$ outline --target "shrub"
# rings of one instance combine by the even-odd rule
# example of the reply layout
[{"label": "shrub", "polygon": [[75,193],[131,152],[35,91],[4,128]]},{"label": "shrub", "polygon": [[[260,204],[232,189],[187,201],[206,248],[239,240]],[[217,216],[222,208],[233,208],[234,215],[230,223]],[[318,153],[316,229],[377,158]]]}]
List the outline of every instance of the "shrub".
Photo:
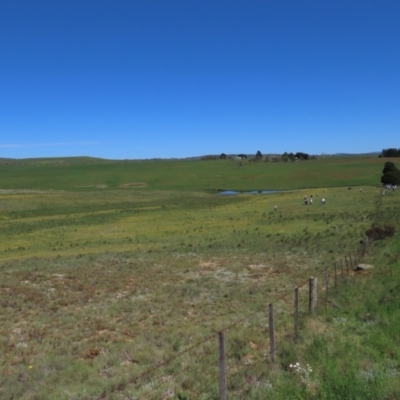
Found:
[{"label": "shrub", "polygon": [[371,240],[381,240],[387,237],[390,237],[394,235],[396,231],[395,226],[391,224],[387,224],[382,227],[381,227],[377,225],[373,225],[368,229],[367,229],[365,233],[367,237]]}]

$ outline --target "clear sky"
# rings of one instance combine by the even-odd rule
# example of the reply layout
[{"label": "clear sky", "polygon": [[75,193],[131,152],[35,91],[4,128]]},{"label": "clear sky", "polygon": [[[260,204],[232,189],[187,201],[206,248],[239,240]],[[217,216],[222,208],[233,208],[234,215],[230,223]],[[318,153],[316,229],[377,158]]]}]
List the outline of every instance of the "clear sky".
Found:
[{"label": "clear sky", "polygon": [[115,159],[188,157],[208,154],[233,153],[276,153],[303,151],[311,154],[332,153],[365,153],[392,147],[400,148],[400,1],[392,0],[135,0],[0,0],[0,157],[18,158],[84,155]]}]

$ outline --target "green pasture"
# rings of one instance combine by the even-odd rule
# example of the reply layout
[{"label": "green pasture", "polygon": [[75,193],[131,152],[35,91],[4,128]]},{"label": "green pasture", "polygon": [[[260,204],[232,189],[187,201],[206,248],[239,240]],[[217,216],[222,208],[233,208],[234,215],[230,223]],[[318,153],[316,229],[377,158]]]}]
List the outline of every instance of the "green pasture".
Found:
[{"label": "green pasture", "polygon": [[[349,189],[345,188],[289,191],[276,194],[228,196],[196,192],[125,190],[109,190],[102,192],[74,192],[52,191],[36,193],[4,193],[0,195],[0,259],[16,259],[34,257],[55,257],[127,251],[167,254],[178,252],[208,253],[219,252],[264,252],[272,254],[286,250],[314,254],[337,253],[357,243],[373,217],[376,206],[376,198],[379,189],[371,187]],[[303,197],[311,195],[314,199],[314,205],[304,206]],[[395,198],[396,193],[389,192],[387,198]],[[320,204],[323,196],[326,200],[326,206]]]},{"label": "green pasture", "polygon": [[379,183],[385,159],[374,157],[328,157],[302,162],[269,162],[245,160],[240,168],[237,160],[171,160],[115,161],[87,158],[77,158],[7,161],[0,162],[0,189],[60,190],[77,191],[116,189],[134,190],[138,189],[153,190],[204,191],[212,192],[219,189],[232,190],[258,190],[314,188],[375,185]]},{"label": "green pasture", "polygon": [[[182,362],[167,367],[137,388],[129,380],[262,307],[359,246],[365,239],[365,232],[374,222],[398,224],[400,219],[399,192],[388,191],[384,196],[378,185],[384,160],[375,158],[330,158],[288,164],[245,162],[241,168],[232,160],[195,161],[142,161],[122,162],[76,158],[13,161],[3,160],[0,166],[0,399],[94,399],[110,391],[107,399],[136,398],[155,386],[155,382],[162,383],[154,398],[163,398],[166,385],[174,389],[175,398],[203,398],[200,394],[214,389],[197,386],[215,370],[209,367],[216,355],[213,342],[204,344],[200,349],[209,359],[197,362],[202,356],[189,354]],[[229,353],[237,368],[260,361],[266,352],[267,315],[262,313],[230,330]],[[272,373],[284,389],[310,396],[302,383],[285,373],[286,363]],[[227,196],[217,194],[214,189],[289,189],[275,194]],[[292,303],[283,299],[278,305],[277,336],[283,344],[290,316],[285,308]],[[282,347],[281,358],[290,363],[302,354],[290,347]],[[379,242],[370,249],[384,259],[386,247]],[[247,398],[265,398],[265,391],[251,393]],[[304,195],[315,199],[312,205],[304,205]],[[317,321],[312,329],[315,334],[324,323]],[[304,349],[315,339],[304,337]],[[254,382],[254,387],[263,388],[264,380]],[[327,372],[321,367],[321,377]]]}]

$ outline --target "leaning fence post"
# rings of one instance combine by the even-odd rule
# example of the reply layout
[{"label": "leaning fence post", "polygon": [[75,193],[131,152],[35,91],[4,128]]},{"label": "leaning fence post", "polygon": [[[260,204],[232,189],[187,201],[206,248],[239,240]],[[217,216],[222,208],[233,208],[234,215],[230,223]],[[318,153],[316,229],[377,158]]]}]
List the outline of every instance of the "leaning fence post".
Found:
[{"label": "leaning fence post", "polygon": [[309,312],[313,315],[315,315],[317,306],[317,277],[311,277],[309,280]]},{"label": "leaning fence post", "polygon": [[270,345],[270,354],[271,362],[275,364],[276,359],[275,350],[275,344],[274,325],[274,320],[273,303],[272,303],[270,304],[269,305],[269,325]]},{"label": "leaning fence post", "polygon": [[223,330],[222,332],[219,332],[219,399],[222,400],[227,400],[227,388],[226,367],[225,344],[225,338]]},{"label": "leaning fence post", "polygon": [[294,333],[295,341],[296,341],[298,337],[299,325],[299,288],[297,287],[295,287],[294,294]]}]

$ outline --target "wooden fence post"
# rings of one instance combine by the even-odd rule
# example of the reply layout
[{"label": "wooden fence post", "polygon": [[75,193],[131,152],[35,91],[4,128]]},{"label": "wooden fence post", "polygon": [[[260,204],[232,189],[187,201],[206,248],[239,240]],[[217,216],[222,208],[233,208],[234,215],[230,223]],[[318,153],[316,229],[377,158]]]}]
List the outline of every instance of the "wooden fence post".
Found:
[{"label": "wooden fence post", "polygon": [[294,294],[294,332],[295,342],[298,338],[299,326],[299,288],[297,287],[295,287]]},{"label": "wooden fence post", "polygon": [[226,400],[228,399],[227,394],[227,388],[226,367],[225,344],[225,337],[224,332],[219,332],[219,399],[222,400]]},{"label": "wooden fence post", "polygon": [[354,265],[352,257],[350,252],[349,254],[350,262],[351,269],[354,269]]},{"label": "wooden fence post", "polygon": [[364,257],[368,250],[368,247],[370,243],[370,240],[367,238],[365,241],[364,245],[363,256]]},{"label": "wooden fence post", "polygon": [[364,258],[366,254],[368,249],[369,244],[369,240],[367,237],[364,241],[363,245],[362,248],[363,246],[363,251],[362,255]]},{"label": "wooden fence post", "polygon": [[346,267],[347,271],[347,275],[349,275],[349,267],[347,257],[345,256]]},{"label": "wooden fence post", "polygon": [[337,288],[337,265],[335,261],[334,266],[334,287]]},{"label": "wooden fence post", "polygon": [[341,279],[345,278],[344,277],[344,272],[343,259],[340,260],[341,268]]},{"label": "wooden fence post", "polygon": [[317,277],[311,277],[309,280],[309,311],[312,315],[316,315],[317,301]]},{"label": "wooden fence post", "polygon": [[273,303],[272,303],[270,304],[269,305],[269,325],[270,345],[270,358],[272,363],[276,363],[275,344],[274,325],[274,318]]},{"label": "wooden fence post", "polygon": [[326,296],[326,300],[328,300],[329,290],[329,276],[328,267],[325,271],[325,286]]}]

